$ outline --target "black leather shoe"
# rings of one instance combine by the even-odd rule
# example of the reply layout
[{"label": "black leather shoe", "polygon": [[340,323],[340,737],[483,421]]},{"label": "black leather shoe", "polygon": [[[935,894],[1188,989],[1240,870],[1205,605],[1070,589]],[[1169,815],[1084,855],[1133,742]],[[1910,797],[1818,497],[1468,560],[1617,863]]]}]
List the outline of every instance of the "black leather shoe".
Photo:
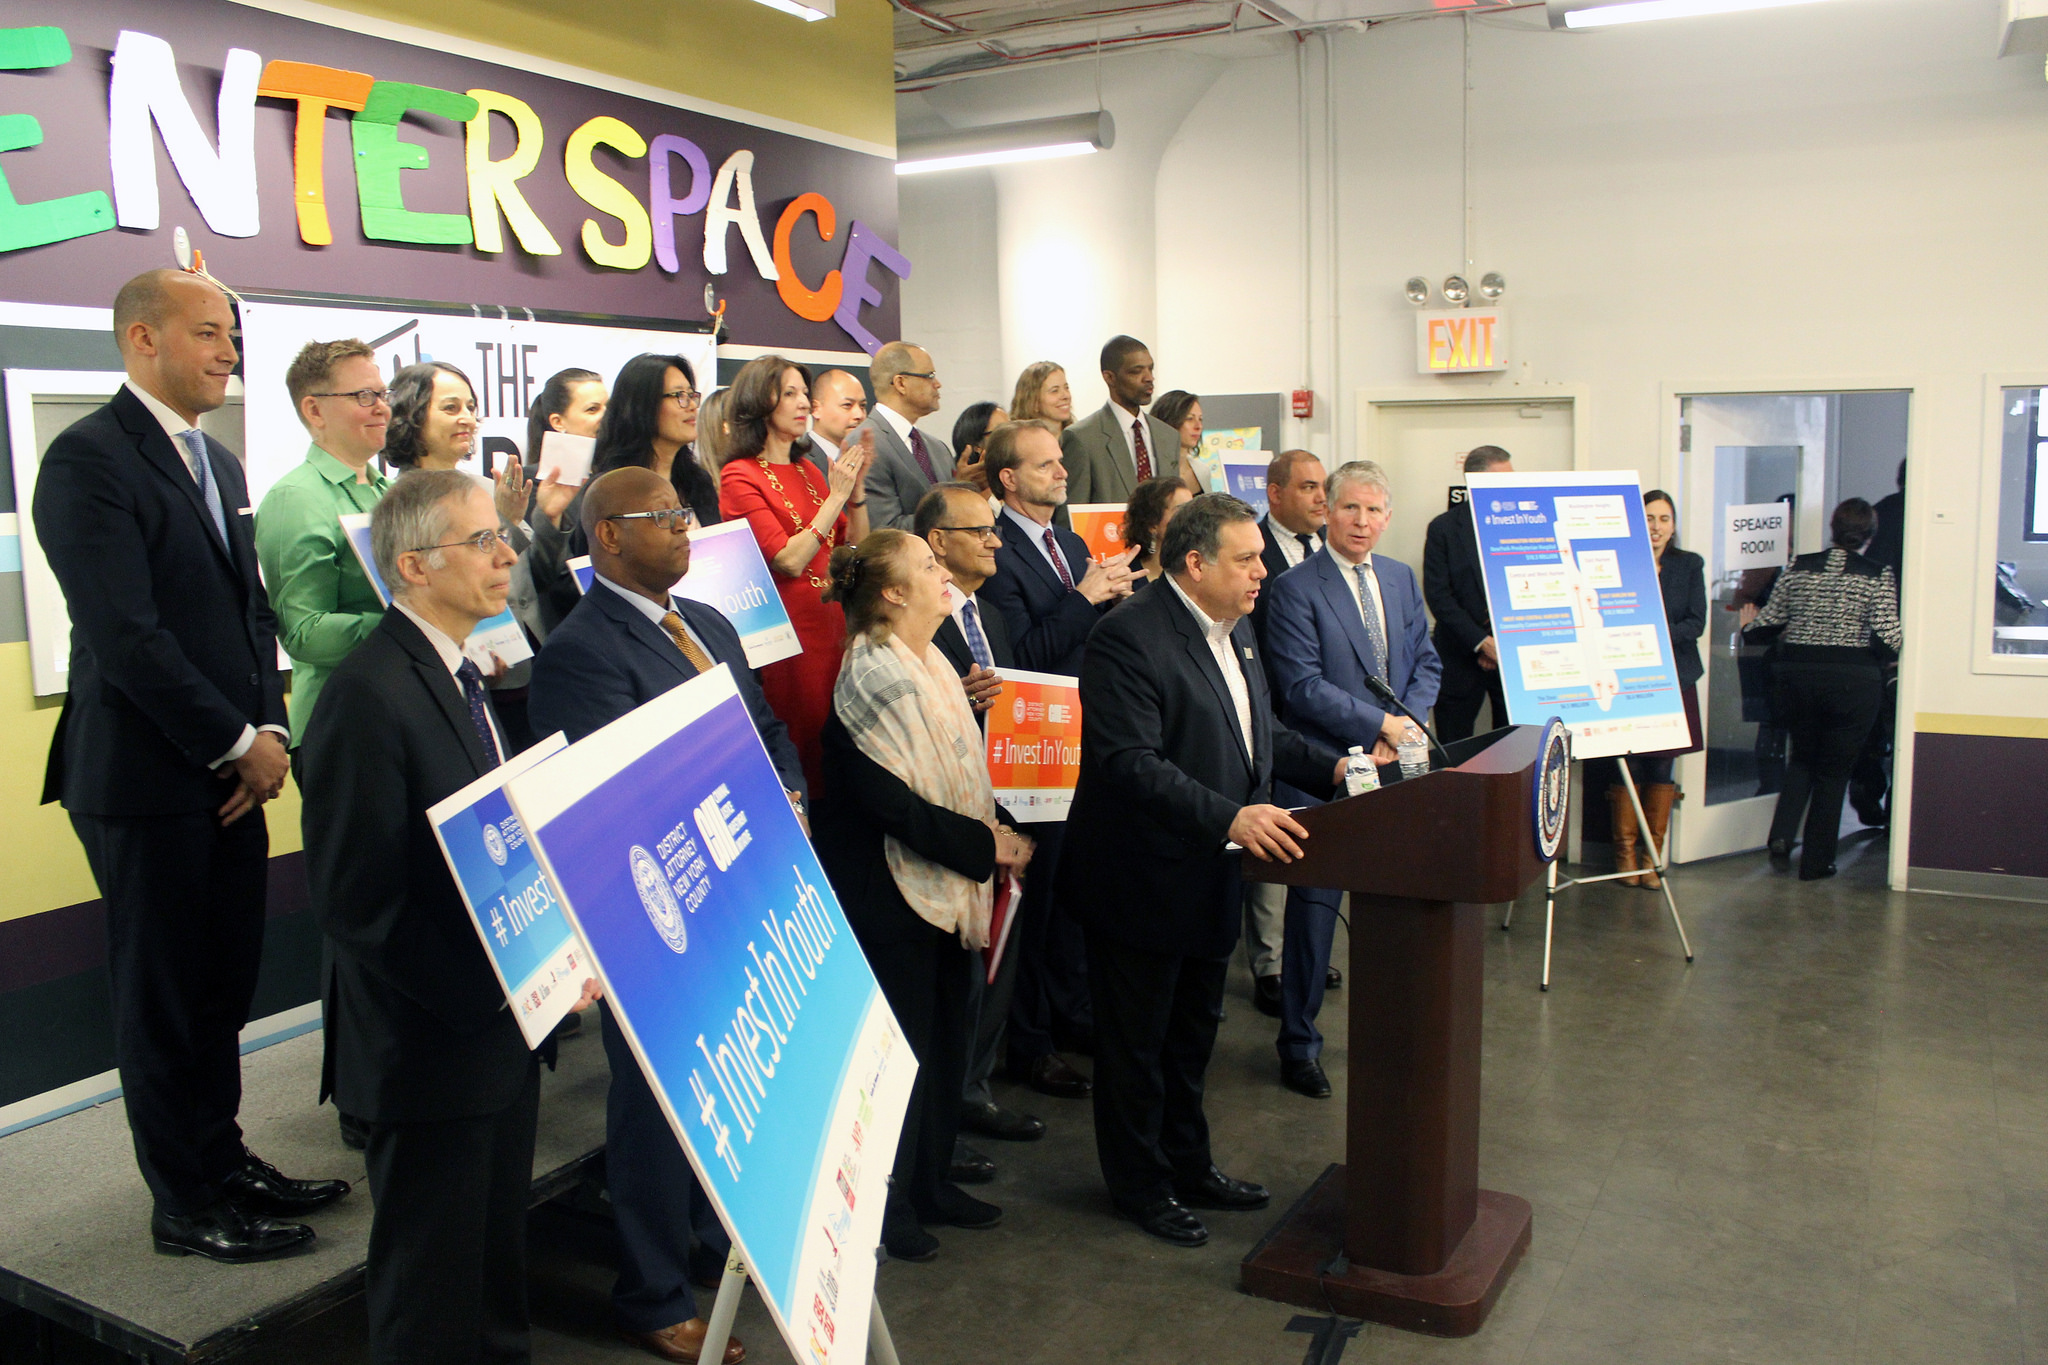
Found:
[{"label": "black leather shoe", "polygon": [[1269,1017],[1280,1018],[1282,1004],[1282,990],[1281,977],[1277,974],[1269,976],[1258,976],[1254,978],[1253,1000],[1256,1010]]},{"label": "black leather shoe", "polygon": [[1208,1232],[1204,1224],[1183,1204],[1170,1196],[1145,1205],[1129,1205],[1119,1202],[1116,1206],[1119,1216],[1135,1223],[1145,1232],[1175,1245],[1192,1248],[1204,1245],[1208,1239]]},{"label": "black leather shoe", "polygon": [[1005,1141],[1036,1141],[1045,1135],[1045,1125],[1038,1118],[1007,1109],[990,1101],[990,1103],[963,1105],[960,1122],[962,1128],[982,1136]]},{"label": "black leather shoe", "polygon": [[246,1210],[230,1199],[222,1199],[207,1209],[189,1216],[172,1215],[157,1209],[151,1216],[151,1233],[155,1250],[160,1254],[179,1256],[194,1254],[225,1263],[245,1263],[271,1259],[297,1251],[314,1241],[314,1229],[302,1224],[279,1222]]},{"label": "black leather shoe", "polygon": [[1326,970],[1325,986],[1327,991],[1339,990],[1342,986],[1344,978],[1341,970],[1336,965],[1329,965]]},{"label": "black leather shoe", "polygon": [[1247,1211],[1265,1207],[1270,1201],[1270,1191],[1262,1185],[1228,1177],[1212,1164],[1206,1174],[1194,1182],[1175,1182],[1175,1194],[1180,1203],[1190,1208],[1212,1209],[1227,1211]]},{"label": "black leather shoe", "polygon": [[1331,1097],[1332,1091],[1327,1075],[1317,1059],[1282,1060],[1280,1068],[1282,1082],[1289,1088],[1310,1098],[1325,1099]]},{"label": "black leather shoe", "polygon": [[289,1178],[245,1148],[244,1165],[223,1184],[223,1195],[256,1214],[281,1217],[299,1217],[338,1201],[350,1192],[351,1186],[347,1180],[302,1180]]},{"label": "black leather shoe", "polygon": [[1092,1094],[1092,1081],[1073,1067],[1057,1054],[1048,1054],[1031,1062],[1027,1075],[1027,1082],[1031,1088],[1043,1094],[1061,1098],[1083,1098]]},{"label": "black leather shoe", "polygon": [[983,1184],[991,1182],[995,1178],[997,1167],[993,1161],[964,1142],[956,1140],[949,1168],[948,1179],[956,1184]]},{"label": "black leather shoe", "polygon": [[1771,839],[1768,844],[1769,859],[1774,866],[1782,869],[1789,868],[1792,850],[1792,842],[1782,839]]},{"label": "black leather shoe", "polygon": [[975,1198],[950,1185],[941,1185],[937,1209],[919,1212],[920,1222],[927,1224],[935,1223],[971,1230],[992,1229],[1001,1223],[1003,1215],[1000,1207]]},{"label": "black leather shoe", "polygon": [[912,1223],[903,1229],[885,1232],[883,1246],[891,1259],[915,1263],[926,1263],[936,1258],[941,1247],[938,1239],[916,1224]]},{"label": "black leather shoe", "polygon": [[1833,863],[1829,863],[1822,867],[1810,869],[1802,867],[1797,878],[1802,881],[1812,881],[1833,878],[1837,873],[1837,866]]}]

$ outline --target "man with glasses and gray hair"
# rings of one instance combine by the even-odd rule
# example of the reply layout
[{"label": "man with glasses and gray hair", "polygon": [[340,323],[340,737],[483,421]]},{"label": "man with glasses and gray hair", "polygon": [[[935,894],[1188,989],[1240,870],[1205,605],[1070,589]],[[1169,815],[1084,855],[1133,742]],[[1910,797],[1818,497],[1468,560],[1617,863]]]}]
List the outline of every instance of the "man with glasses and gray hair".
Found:
[{"label": "man with glasses and gray hair", "polygon": [[[1416,725],[1406,714],[1381,700],[1374,688],[1387,688],[1415,717],[1425,716],[1437,695],[1441,665],[1429,641],[1422,598],[1412,568],[1373,552],[1391,517],[1391,491],[1383,469],[1369,460],[1342,465],[1328,478],[1327,544],[1272,586],[1266,618],[1266,644],[1284,718],[1302,734],[1341,752],[1359,746],[1379,765],[1396,762],[1398,744]],[[1312,1098],[1328,1098],[1332,1090],[1319,1061],[1323,1038],[1314,1025],[1323,997],[1341,891],[1293,886],[1288,892],[1282,963],[1282,1014],[1277,1044],[1283,1085]],[[1314,794],[1280,792],[1289,805],[1314,803]]]},{"label": "man with glasses and gray hair", "polygon": [[864,420],[845,435],[846,444],[858,444],[861,429],[873,430],[874,456],[865,479],[870,529],[894,528],[913,532],[914,509],[927,489],[954,476],[955,454],[945,440],[919,431],[915,423],[939,410],[941,386],[931,354],[923,348],[901,341],[891,341],[876,352],[870,367],[870,379],[876,402]]},{"label": "man with glasses and gray hair", "polygon": [[372,516],[372,545],[380,574],[393,591],[393,609],[329,678],[307,727],[303,826],[311,900],[333,961],[326,1011],[323,1089],[368,1125],[367,1172],[375,1209],[370,1233],[366,1287],[372,1360],[383,1362],[526,1356],[525,1231],[537,1118],[538,1065],[511,1014],[427,820],[427,808],[498,767],[509,753],[478,668],[462,645],[477,623],[503,611],[515,554],[502,534],[490,483],[465,472],[420,470],[396,480]]}]

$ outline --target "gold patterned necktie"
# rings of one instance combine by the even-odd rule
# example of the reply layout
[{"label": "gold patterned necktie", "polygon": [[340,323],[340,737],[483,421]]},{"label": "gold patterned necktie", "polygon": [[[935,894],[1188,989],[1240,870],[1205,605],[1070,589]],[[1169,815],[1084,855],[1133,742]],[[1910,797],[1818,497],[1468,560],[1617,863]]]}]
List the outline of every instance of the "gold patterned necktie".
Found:
[{"label": "gold patterned necktie", "polygon": [[683,621],[676,612],[670,611],[663,616],[661,623],[679,650],[699,675],[709,671],[715,666],[711,659],[685,629]]}]

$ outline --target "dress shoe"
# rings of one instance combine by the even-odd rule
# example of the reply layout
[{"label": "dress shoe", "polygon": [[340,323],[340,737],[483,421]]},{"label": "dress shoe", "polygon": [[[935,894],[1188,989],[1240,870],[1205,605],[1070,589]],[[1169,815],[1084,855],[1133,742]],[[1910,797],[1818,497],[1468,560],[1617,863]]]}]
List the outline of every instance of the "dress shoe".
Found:
[{"label": "dress shoe", "polygon": [[997,1167],[993,1161],[964,1142],[956,1139],[949,1168],[948,1180],[956,1184],[983,1184],[991,1182],[996,1175]]},{"label": "dress shoe", "polygon": [[1197,1247],[1204,1245],[1208,1239],[1208,1232],[1201,1220],[1175,1198],[1170,1196],[1142,1205],[1117,1203],[1116,1208],[1119,1215],[1137,1224],[1144,1232],[1178,1246]]},{"label": "dress shoe", "polygon": [[1833,878],[1837,873],[1837,866],[1832,862],[1820,867],[1810,869],[1802,867],[1798,874],[1798,879],[1802,881],[1812,881]]},{"label": "dress shoe", "polygon": [[350,1192],[351,1186],[347,1180],[303,1180],[289,1178],[245,1148],[244,1163],[223,1185],[223,1196],[233,1200],[254,1213],[278,1217],[298,1217],[338,1201]]},{"label": "dress shoe", "polygon": [[193,1254],[228,1263],[243,1263],[273,1259],[305,1247],[314,1240],[314,1229],[303,1224],[279,1222],[247,1210],[230,1199],[223,1199],[199,1213],[183,1216],[154,1211],[151,1220],[151,1233],[157,1253],[178,1256]]},{"label": "dress shoe", "polygon": [[913,1222],[898,1230],[884,1230],[883,1246],[891,1259],[914,1263],[925,1263],[934,1260],[941,1250],[938,1239]]},{"label": "dress shoe", "polygon": [[1038,1118],[1007,1109],[993,1102],[963,1105],[960,1121],[962,1128],[982,1136],[1005,1141],[1036,1141],[1045,1135],[1045,1125]]},{"label": "dress shoe", "polygon": [[1279,1018],[1282,1010],[1282,979],[1279,974],[1267,976],[1255,976],[1253,998],[1255,1007],[1261,1013],[1273,1018]]},{"label": "dress shoe", "polygon": [[1774,866],[1782,869],[1789,868],[1792,850],[1792,842],[1784,839],[1771,839],[1768,844],[1769,859]]},{"label": "dress shoe", "polygon": [[[699,1365],[709,1323],[704,1318],[695,1318],[657,1331],[645,1332],[622,1331],[621,1336],[628,1342],[662,1359],[682,1365]],[[722,1365],[739,1365],[746,1357],[745,1346],[736,1336],[729,1336],[722,1358]]]},{"label": "dress shoe", "polygon": [[948,1184],[939,1187],[937,1208],[919,1211],[919,1222],[926,1224],[946,1225],[969,1230],[988,1230],[1001,1224],[1003,1214],[1000,1207],[975,1198]]},{"label": "dress shoe", "polygon": [[1310,1098],[1325,1099],[1331,1097],[1332,1091],[1327,1075],[1316,1058],[1301,1059],[1283,1059],[1280,1066],[1282,1083],[1289,1088]]},{"label": "dress shoe", "polygon": [[1175,1181],[1175,1196],[1185,1207],[1229,1211],[1247,1211],[1265,1207],[1270,1201],[1270,1191],[1262,1185],[1228,1177],[1212,1164],[1204,1175],[1192,1182]]},{"label": "dress shoe", "polygon": [[1092,1094],[1092,1081],[1055,1053],[1038,1058],[1031,1063],[1027,1075],[1027,1083],[1040,1093],[1059,1098],[1085,1098]]},{"label": "dress shoe", "polygon": [[1344,979],[1342,971],[1336,965],[1331,965],[1326,968],[1325,986],[1327,991],[1341,989]]}]

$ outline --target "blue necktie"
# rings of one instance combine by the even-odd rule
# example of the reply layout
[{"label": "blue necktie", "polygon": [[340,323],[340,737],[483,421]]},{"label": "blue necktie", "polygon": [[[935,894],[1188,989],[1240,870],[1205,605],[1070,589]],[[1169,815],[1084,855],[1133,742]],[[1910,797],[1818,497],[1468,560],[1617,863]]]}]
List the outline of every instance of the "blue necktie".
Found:
[{"label": "blue necktie", "polygon": [[970,598],[963,603],[962,620],[965,627],[965,634],[971,655],[980,667],[993,670],[994,666],[991,651],[979,621],[976,603]]},{"label": "blue necktie", "polygon": [[1367,582],[1369,564],[1360,564],[1355,567],[1358,595],[1369,643],[1373,652],[1371,671],[1383,682],[1388,681],[1387,642],[1382,620]]},{"label": "blue necktie", "polygon": [[482,745],[490,768],[494,768],[503,762],[490,721],[480,669],[473,660],[465,658],[456,671],[456,677],[460,680],[472,721]]},{"label": "blue necktie", "polygon": [[196,428],[189,428],[180,434],[180,440],[188,453],[192,474],[198,485],[202,497],[223,543],[227,543],[226,521],[218,487],[214,480],[203,434]]}]

